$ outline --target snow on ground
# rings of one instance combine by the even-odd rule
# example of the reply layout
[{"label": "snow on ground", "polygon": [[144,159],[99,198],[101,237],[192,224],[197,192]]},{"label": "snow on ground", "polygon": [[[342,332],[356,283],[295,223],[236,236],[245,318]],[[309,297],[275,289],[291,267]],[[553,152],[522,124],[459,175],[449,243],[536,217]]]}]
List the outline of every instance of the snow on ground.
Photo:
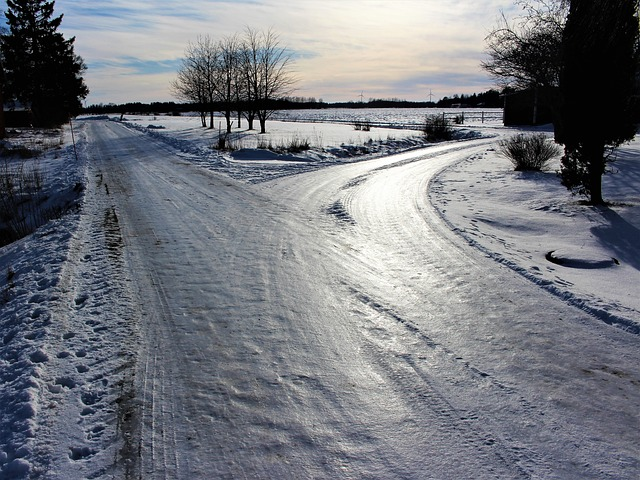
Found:
[{"label": "snow on ground", "polygon": [[[62,218],[48,222],[33,234],[0,249],[1,292],[0,309],[0,478],[64,478],[89,476],[79,461],[93,455],[101,466],[98,470],[106,473],[116,457],[117,433],[125,419],[117,417],[115,405],[126,398],[126,367],[131,357],[130,348],[136,337],[127,321],[130,308],[136,308],[126,287],[125,275],[114,251],[121,248],[115,214],[106,207],[95,205],[94,194],[82,194],[82,210],[70,209]],[[87,178],[84,130],[76,131],[78,159],[71,143],[70,129],[66,128],[64,145],[35,159],[46,183],[56,188],[60,197],[57,202],[50,196],[45,203],[65,207],[71,198],[70,192],[83,192],[78,186],[100,180]],[[66,460],[60,465],[53,460],[58,453]],[[79,225],[89,226],[79,230]]]},{"label": "snow on ground", "polygon": [[343,123],[350,124],[361,123],[382,126],[394,125],[393,129],[399,126],[419,128],[424,122],[426,117],[430,117],[444,115],[446,119],[453,121],[457,118],[464,118],[464,125],[481,126],[502,124],[502,109],[497,108],[465,109],[456,108],[442,109],[435,108],[431,109],[417,108],[349,108],[347,109],[313,109],[282,111],[276,113],[275,119],[289,121],[313,123]]},{"label": "snow on ground", "polygon": [[[423,146],[427,143],[419,130],[373,127],[369,131],[357,130],[352,123],[292,122],[268,121],[266,134],[258,134],[257,130],[248,131],[246,120],[241,121],[243,128],[238,128],[236,118],[233,130],[227,139],[227,145],[233,146],[233,151],[222,152],[216,149],[219,136],[224,133],[224,117],[215,117],[213,129],[202,128],[198,117],[142,116],[128,115],[123,118],[124,122],[178,148],[192,162],[206,168],[227,174],[234,178],[249,182],[261,182],[287,175],[306,172],[339,162],[361,161],[365,154],[369,157],[385,155]],[[308,143],[311,148],[304,151],[289,153],[280,150],[299,143]],[[475,131],[461,126],[456,130],[459,138],[474,137]],[[330,110],[325,113],[331,117],[336,112]],[[273,147],[278,153],[268,150],[265,146]],[[254,127],[259,128],[256,120]]]},{"label": "snow on ground", "polygon": [[[126,466],[113,465],[127,441],[118,434],[130,419],[117,405],[129,403],[127,366],[135,347],[135,327],[126,322],[139,309],[126,287],[131,280],[115,254],[123,245],[118,235],[117,216],[108,200],[108,187],[98,178],[87,178],[86,122],[75,123],[80,159],[75,158],[67,129],[64,146],[37,159],[51,184],[66,196],[80,183],[100,189],[107,195],[84,194],[82,211],[72,212],[39,228],[35,233],[0,249],[0,478],[27,478],[43,475],[47,478],[101,477],[126,470]],[[492,149],[446,168],[430,186],[429,196],[450,226],[482,253],[515,270],[537,284],[607,323],[636,334],[640,333],[640,302],[637,288],[640,278],[640,162],[640,139],[621,148],[615,168],[621,173],[605,177],[604,196],[615,203],[608,208],[587,207],[561,187],[553,171],[542,173],[517,173]],[[264,182],[281,176],[304,172],[340,162],[351,162],[425,145],[415,131],[375,128],[365,133],[345,124],[268,122],[268,135],[260,136],[237,129],[231,138],[239,150],[224,154],[212,148],[219,132],[200,128],[198,117],[130,117],[124,123],[179,149],[184,160],[247,182]],[[312,149],[301,154],[276,154],[256,149],[258,140],[286,145],[296,138],[310,141]],[[473,127],[487,136],[513,133],[495,125]]]},{"label": "snow on ground", "polygon": [[640,282],[640,197],[637,183],[640,176],[640,140],[637,136],[632,143],[622,147],[613,166],[616,175],[606,175],[603,180],[604,197],[613,205],[606,207],[587,206],[580,197],[571,196],[559,182],[556,172],[559,168],[559,160],[552,164],[546,172],[514,172],[510,163],[493,150],[469,158],[446,170],[430,188],[431,197],[449,224],[474,245],[498,261],[509,266],[536,283],[580,308],[633,333],[640,333],[640,300],[637,289]]}]

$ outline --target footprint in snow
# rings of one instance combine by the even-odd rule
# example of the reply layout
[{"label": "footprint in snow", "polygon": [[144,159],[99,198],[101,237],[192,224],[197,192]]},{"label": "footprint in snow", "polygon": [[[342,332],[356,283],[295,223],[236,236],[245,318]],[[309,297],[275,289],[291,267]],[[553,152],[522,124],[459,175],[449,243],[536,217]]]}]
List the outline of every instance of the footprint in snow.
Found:
[{"label": "footprint in snow", "polygon": [[49,356],[42,350],[38,349],[30,355],[30,358],[31,362],[36,363],[45,363],[49,360]]},{"label": "footprint in snow", "polygon": [[77,382],[73,378],[66,376],[62,376],[64,377],[57,377],[55,381],[55,385],[59,385],[66,388],[71,389],[75,388],[77,386]]},{"label": "footprint in snow", "polygon": [[89,297],[85,294],[79,296],[75,299],[75,303],[76,307],[82,307]]},{"label": "footprint in snow", "polygon": [[70,459],[76,461],[89,457],[97,453],[96,451],[85,446],[86,447],[70,447],[70,451],[69,456]]}]

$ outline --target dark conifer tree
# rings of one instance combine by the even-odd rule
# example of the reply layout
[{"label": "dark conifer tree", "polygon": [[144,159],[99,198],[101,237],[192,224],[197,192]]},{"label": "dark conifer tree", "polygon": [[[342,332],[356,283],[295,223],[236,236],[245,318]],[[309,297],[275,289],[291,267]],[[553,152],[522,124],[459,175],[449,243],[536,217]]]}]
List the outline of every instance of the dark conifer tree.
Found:
[{"label": "dark conifer tree", "polygon": [[[606,169],[608,151],[633,138],[636,131],[632,103],[636,79],[638,30],[638,0],[571,0],[569,13],[563,35],[560,86],[562,101],[560,120],[556,125],[556,140],[565,146],[565,154],[562,160],[561,172],[562,182],[568,189],[587,196],[592,204],[603,204],[601,181]],[[599,96],[607,99],[595,99]]]},{"label": "dark conifer tree", "polygon": [[41,126],[59,125],[80,111],[82,99],[86,98],[89,91],[84,82],[82,75],[86,69],[82,59],[74,53],[74,38],[66,40],[58,30],[62,21],[62,15],[54,16],[54,1],[34,0],[7,0],[7,8],[6,14],[9,32],[2,36],[2,49],[6,77],[5,92],[5,99],[14,99],[31,108],[36,123]]}]

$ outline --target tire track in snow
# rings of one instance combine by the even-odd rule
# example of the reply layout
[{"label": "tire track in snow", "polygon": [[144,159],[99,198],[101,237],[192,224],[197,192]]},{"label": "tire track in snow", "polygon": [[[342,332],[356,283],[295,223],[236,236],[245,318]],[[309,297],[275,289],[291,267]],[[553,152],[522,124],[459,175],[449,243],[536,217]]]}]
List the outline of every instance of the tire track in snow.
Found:
[{"label": "tire track in snow", "polygon": [[[592,473],[595,469],[576,464],[596,449],[581,452],[571,442],[587,431],[583,423],[574,431],[548,432],[549,423],[563,430],[575,423],[577,409],[554,407],[530,390],[541,384],[539,376],[521,365],[538,357],[521,352],[515,367],[494,364],[494,359],[509,361],[510,339],[530,347],[546,358],[535,365],[548,366],[553,351],[542,344],[552,337],[549,317],[542,336],[524,337],[536,329],[535,320],[519,318],[508,297],[520,291],[489,292],[490,301],[506,305],[464,305],[465,298],[486,295],[486,284],[476,278],[485,274],[493,290],[501,290],[503,276],[491,272],[435,234],[424,239],[405,239],[416,230],[401,230],[402,222],[421,223],[413,217],[381,221],[378,211],[369,216],[358,196],[341,199],[340,207],[358,222],[345,229],[336,228],[328,215],[313,216],[336,200],[323,192],[306,214],[322,241],[294,232],[301,224],[284,199],[282,211],[275,212],[274,202],[256,198],[242,186],[235,185],[236,196],[219,193],[229,187],[219,180],[210,184],[192,181],[193,170],[171,168],[171,161],[147,143],[131,163],[133,173],[144,163],[138,187],[146,192],[133,202],[154,203],[157,230],[167,227],[167,251],[154,250],[151,237],[141,244],[147,256],[165,255],[155,273],[170,287],[159,296],[171,303],[171,315],[150,318],[148,351],[151,382],[145,408],[155,408],[152,445],[156,460],[148,460],[149,478],[164,478],[163,468],[181,467],[179,475],[278,478],[297,475],[322,478],[351,477],[424,478],[493,477],[548,477],[547,465],[566,466],[568,472]],[[540,425],[510,424],[531,421],[524,413],[531,404],[549,408],[551,418]],[[217,235],[213,223],[199,221],[215,214],[226,235]],[[266,216],[291,219],[289,230],[273,221],[263,221]],[[328,278],[311,279],[309,264],[326,273]],[[296,265],[285,266],[275,259],[289,258]],[[424,292],[440,298],[419,301]],[[540,298],[525,291],[525,302]],[[377,249],[378,240],[389,241],[385,248]],[[292,235],[290,248],[280,240]],[[341,310],[352,305],[352,318]],[[567,411],[574,414],[566,422],[561,415]],[[534,448],[539,448],[545,457],[541,462]],[[419,271],[410,262],[424,262]],[[321,236],[326,226],[331,241]],[[410,244],[401,249],[398,237]],[[364,285],[349,291],[344,285]],[[188,438],[192,433],[201,435],[193,442]],[[396,262],[396,254],[410,265]],[[136,231],[144,237],[144,224]],[[321,295],[308,286],[321,287]],[[458,325],[469,330],[457,334]],[[341,287],[333,283],[346,277]],[[328,264],[327,256],[339,257]],[[172,460],[171,450],[181,455]]]},{"label": "tire track in snow", "polygon": [[[140,388],[142,397],[141,413],[142,427],[139,450],[140,454],[140,478],[159,478],[172,479],[180,477],[181,462],[178,455],[176,426],[176,416],[177,400],[174,394],[174,388],[171,373],[167,374],[167,368],[171,368],[171,364],[163,363],[158,354],[158,348],[162,347],[155,337],[146,342],[147,348],[144,354],[145,361],[144,368],[141,374],[141,384]],[[157,298],[157,309],[151,309],[147,314],[155,318],[149,321],[148,325],[157,327],[166,321],[168,317],[168,310],[166,296],[162,285],[154,271],[149,270],[151,284],[154,288],[154,292],[148,292],[151,296]],[[166,335],[171,333],[154,331],[154,335]],[[158,465],[162,465],[162,469],[158,470]]]},{"label": "tire track in snow", "polygon": [[[181,461],[178,455],[176,426],[176,411],[180,405],[175,396],[172,374],[172,363],[164,362],[159,350],[162,344],[159,338],[169,338],[173,333],[165,326],[169,313],[166,293],[156,272],[145,265],[139,264],[136,255],[127,256],[127,267],[130,272],[144,271],[149,275],[145,282],[138,278],[134,291],[138,298],[145,299],[141,304],[141,316],[145,319],[140,331],[146,340],[139,343],[138,358],[143,360],[135,369],[135,382],[136,400],[130,407],[135,423],[131,425],[126,444],[128,468],[124,478],[131,479],[163,478],[168,479],[180,478]],[[111,138],[117,137],[117,126],[106,122],[107,129],[94,129],[95,151],[99,153],[97,161],[101,169],[100,177],[105,186],[105,190],[116,198],[127,198],[132,194],[127,171],[119,164],[120,158],[127,158],[131,151],[129,144],[110,143]],[[127,225],[118,225],[118,233],[128,241],[122,244],[129,247],[135,234],[127,229]],[[105,212],[105,221],[117,218],[115,206]],[[107,242],[107,250],[112,254],[119,248],[118,241]],[[148,233],[157,246],[161,242],[152,228]],[[118,208],[124,208],[121,201]]]},{"label": "tire track in snow", "polygon": [[[404,318],[390,308],[383,305],[366,294],[351,287],[350,291],[358,302],[353,312],[360,320],[361,330],[366,340],[366,345],[373,362],[379,365],[384,375],[392,379],[400,392],[408,392],[414,408],[421,412],[418,416],[425,421],[427,427],[441,429],[447,437],[458,438],[461,444],[476,451],[476,457],[483,460],[483,473],[502,478],[529,478],[543,470],[550,474],[541,456],[529,449],[524,448],[492,432],[491,421],[483,412],[455,406],[456,399],[442,392],[451,390],[450,385],[463,383],[469,388],[477,389],[479,394],[488,395],[486,389],[492,390],[492,395],[501,397],[501,402],[515,403],[525,416],[538,415],[535,407],[513,389],[503,384],[489,374],[476,368],[445,346],[431,338],[412,322]],[[437,377],[430,373],[436,365]],[[450,384],[441,389],[442,382]]]},{"label": "tire track in snow", "polygon": [[[592,446],[582,440],[591,435],[593,424],[585,410],[601,417],[593,407],[579,405],[581,401],[558,403],[553,390],[567,388],[548,373],[563,370],[563,380],[580,388],[581,376],[576,372],[573,360],[592,348],[594,332],[579,327],[571,345],[561,345],[556,339],[566,337],[567,325],[578,326],[582,320],[564,322],[577,316],[575,310],[552,300],[499,269],[487,268],[488,262],[453,234],[427,199],[430,179],[447,164],[448,153],[432,160],[434,164],[407,161],[399,168],[376,168],[377,175],[359,172],[349,177],[333,170],[334,192],[327,203],[339,201],[345,212],[355,220],[353,228],[339,230],[340,241],[350,244],[363,265],[362,272],[343,281],[343,285],[362,285],[349,290],[355,301],[354,316],[376,320],[371,324],[365,320],[362,328],[373,363],[380,365],[381,374],[396,383],[398,392],[411,392],[411,385],[423,385],[426,379],[450,403],[480,427],[475,438],[483,439],[483,432],[490,432],[497,458],[516,473],[504,474],[547,478],[564,474],[608,478],[604,465],[617,461],[601,453],[608,439],[598,439]],[[522,316],[517,305],[540,305],[539,315]],[[457,161],[485,147],[476,145],[448,161]],[[601,408],[617,416],[600,391]],[[621,458],[633,465],[634,458],[621,448]],[[597,428],[607,432],[609,426],[603,421]]]}]

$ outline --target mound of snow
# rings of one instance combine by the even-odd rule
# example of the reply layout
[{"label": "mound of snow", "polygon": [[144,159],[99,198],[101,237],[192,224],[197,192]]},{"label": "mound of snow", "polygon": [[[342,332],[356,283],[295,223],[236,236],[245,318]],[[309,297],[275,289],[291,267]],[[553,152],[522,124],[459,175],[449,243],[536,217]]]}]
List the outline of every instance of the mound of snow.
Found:
[{"label": "mound of snow", "polygon": [[590,269],[605,268],[612,267],[619,264],[618,260],[601,251],[590,249],[573,250],[565,249],[559,249],[548,252],[546,258],[552,263],[566,267],[575,268]]}]

